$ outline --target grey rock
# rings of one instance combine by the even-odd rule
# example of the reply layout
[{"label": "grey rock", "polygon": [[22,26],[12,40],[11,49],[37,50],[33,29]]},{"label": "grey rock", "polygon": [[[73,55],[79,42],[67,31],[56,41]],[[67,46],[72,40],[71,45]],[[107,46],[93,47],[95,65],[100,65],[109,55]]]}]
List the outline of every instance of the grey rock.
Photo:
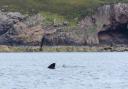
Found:
[{"label": "grey rock", "polygon": [[[120,25],[123,25],[128,24],[128,4],[126,3],[117,3],[119,4],[115,4],[105,5],[100,7],[95,10],[95,14],[90,15],[92,16],[87,16],[83,19],[80,22],[80,29],[85,30],[85,37],[84,37],[87,44],[99,44],[100,42],[100,37],[99,39],[98,34],[100,31],[109,30],[107,29],[112,29],[113,31],[116,30],[122,26]],[[121,28],[121,29],[125,29],[123,28]],[[110,40],[109,38],[108,40]]]},{"label": "grey rock", "polygon": [[[41,22],[41,19],[36,19],[36,21],[30,26],[28,25],[30,24],[24,23],[28,21],[25,16],[18,12],[0,12],[0,44],[5,45],[3,44],[14,45],[39,45],[40,43],[41,37],[43,36],[44,32],[40,23],[38,22]],[[32,21],[30,16],[29,19],[30,20]],[[39,16],[34,16],[37,17]]]}]

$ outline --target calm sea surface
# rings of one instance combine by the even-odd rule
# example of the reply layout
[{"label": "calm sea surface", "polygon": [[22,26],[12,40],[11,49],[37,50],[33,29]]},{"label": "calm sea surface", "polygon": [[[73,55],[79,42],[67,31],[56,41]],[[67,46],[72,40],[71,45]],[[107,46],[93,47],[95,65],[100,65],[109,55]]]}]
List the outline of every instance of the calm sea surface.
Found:
[{"label": "calm sea surface", "polygon": [[[128,53],[0,53],[0,89],[128,89]],[[51,70],[47,68],[49,64],[53,63],[54,61],[57,65],[55,70]]]}]

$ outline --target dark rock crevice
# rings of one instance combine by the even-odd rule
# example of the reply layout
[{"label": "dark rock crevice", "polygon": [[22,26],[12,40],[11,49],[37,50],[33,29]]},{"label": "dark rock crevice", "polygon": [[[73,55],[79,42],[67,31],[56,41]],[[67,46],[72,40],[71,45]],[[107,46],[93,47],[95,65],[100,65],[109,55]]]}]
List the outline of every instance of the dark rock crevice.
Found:
[{"label": "dark rock crevice", "polygon": [[117,22],[119,23],[114,24],[105,30],[103,31],[98,32],[98,36],[100,44],[104,43],[103,44],[105,43],[110,44],[114,43],[119,44],[128,44],[128,23],[121,23]]}]

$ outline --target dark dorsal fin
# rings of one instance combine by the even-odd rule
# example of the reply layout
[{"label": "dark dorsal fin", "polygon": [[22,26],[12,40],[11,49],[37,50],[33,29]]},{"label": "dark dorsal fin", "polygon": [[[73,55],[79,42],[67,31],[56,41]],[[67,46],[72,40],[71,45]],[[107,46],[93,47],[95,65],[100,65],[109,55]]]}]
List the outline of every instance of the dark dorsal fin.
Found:
[{"label": "dark dorsal fin", "polygon": [[52,63],[52,64],[47,67],[50,69],[55,69],[56,63]]}]

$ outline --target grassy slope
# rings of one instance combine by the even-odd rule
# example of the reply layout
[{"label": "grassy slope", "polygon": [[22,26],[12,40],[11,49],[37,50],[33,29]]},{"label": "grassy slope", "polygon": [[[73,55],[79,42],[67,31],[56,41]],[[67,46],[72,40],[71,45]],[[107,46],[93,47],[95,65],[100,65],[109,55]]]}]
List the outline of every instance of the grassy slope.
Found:
[{"label": "grassy slope", "polygon": [[90,12],[90,8],[94,8],[100,5],[108,3],[119,2],[128,2],[127,0],[0,0],[0,7],[5,8],[7,8],[8,5],[8,9],[14,11],[18,11],[28,13],[35,13],[39,12],[43,13],[43,17],[44,15],[49,21],[50,19],[50,21],[54,19],[54,18],[58,20],[64,20],[65,18],[69,20],[72,20],[72,22],[75,22],[74,18],[77,19],[82,17],[86,15]]},{"label": "grassy slope", "polygon": [[86,9],[91,7],[95,7],[102,4],[106,3],[117,2],[121,2],[123,1],[124,2],[128,0],[0,0],[0,6],[7,5],[8,5],[12,8],[10,9],[19,9],[20,7],[20,10],[30,10],[35,9],[35,11],[44,11],[57,13],[63,15],[70,16],[72,15],[73,17],[81,14],[86,14],[84,13]]}]

